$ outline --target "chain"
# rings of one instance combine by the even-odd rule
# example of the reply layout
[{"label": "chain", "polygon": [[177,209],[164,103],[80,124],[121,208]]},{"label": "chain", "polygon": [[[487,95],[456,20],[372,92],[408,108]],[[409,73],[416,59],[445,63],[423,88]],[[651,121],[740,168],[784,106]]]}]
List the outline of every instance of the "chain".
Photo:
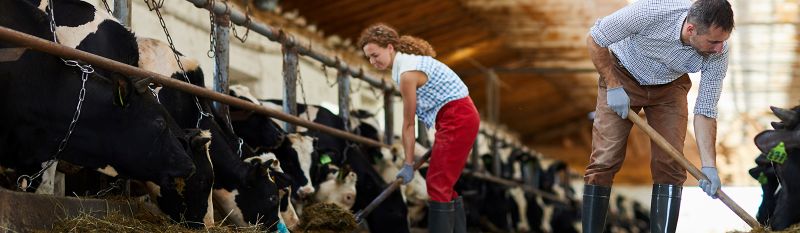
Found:
[{"label": "chain", "polygon": [[122,185],[122,183],[126,180],[122,179],[118,179],[114,182],[110,183],[110,187],[107,188],[99,191],[97,192],[95,197],[98,198],[104,197],[111,191],[115,189],[120,189]]},{"label": "chain", "polygon": [[207,57],[212,58],[216,57],[215,56],[215,52],[216,40],[214,35],[216,34],[216,29],[215,14],[212,8],[214,4],[214,0],[209,0],[206,6],[204,6],[208,9],[209,13],[210,23],[210,29],[209,38],[210,46],[208,51],[207,52]]},{"label": "chain", "polygon": [[113,15],[113,13],[107,2],[107,0],[102,0],[103,3],[108,13]]},{"label": "chain", "polygon": [[240,158],[242,158],[242,148],[244,143],[242,138],[240,137],[238,137],[238,148],[237,152]]},{"label": "chain", "polygon": [[[330,80],[329,82],[330,78],[328,74],[327,67],[324,63],[321,66],[321,71],[325,76],[326,84],[330,87],[328,88],[333,88],[334,86],[338,84],[338,78],[334,79],[334,80],[331,84]],[[338,57],[337,58],[338,60]]]},{"label": "chain", "polygon": [[[81,114],[82,105],[85,99],[86,89],[85,85],[89,75],[90,74],[95,72],[91,65],[82,65],[78,62],[74,60],[66,60],[61,58],[65,65],[79,68],[82,72],[81,77],[82,83],[79,93],[77,106],[67,130],[65,137],[59,142],[56,153],[51,156],[51,158],[43,168],[33,175],[21,175],[17,180],[17,188],[25,192],[30,185],[23,188],[21,184],[23,180],[28,180],[32,183],[34,179],[38,178],[57,161],[58,156],[66,147]],[[54,42],[59,43],[55,31],[56,25],[54,18],[53,1],[49,0],[50,23],[50,27]]]},{"label": "chain", "polygon": [[299,83],[301,91],[301,96],[303,100],[303,104],[307,105],[306,106],[306,110],[305,114],[308,121],[311,121],[310,116],[309,109],[309,105],[306,99],[306,94],[305,94],[303,82],[299,67],[299,65],[297,69],[296,68],[297,82]]},{"label": "chain", "polygon": [[[173,55],[181,71],[182,76],[186,82],[192,84],[188,77],[180,59],[178,53],[168,29],[161,13],[159,9],[163,7],[164,0],[156,1],[158,0],[144,0],[145,3],[150,11],[155,11],[158,18],[161,26],[166,36],[168,42],[173,52]],[[201,106],[197,97],[198,96],[193,96],[195,104],[199,112],[199,115],[196,126],[199,128],[200,122],[205,117],[210,118],[214,117],[209,113],[204,111]]]},{"label": "chain", "polygon": [[251,1],[249,0],[245,0],[246,9],[245,10],[245,21],[243,25],[246,29],[244,36],[240,37],[237,32],[236,27],[234,24],[229,25],[232,29],[234,37],[238,39],[241,43],[245,43],[249,34],[250,30],[249,26],[251,22],[250,15],[250,9]]}]

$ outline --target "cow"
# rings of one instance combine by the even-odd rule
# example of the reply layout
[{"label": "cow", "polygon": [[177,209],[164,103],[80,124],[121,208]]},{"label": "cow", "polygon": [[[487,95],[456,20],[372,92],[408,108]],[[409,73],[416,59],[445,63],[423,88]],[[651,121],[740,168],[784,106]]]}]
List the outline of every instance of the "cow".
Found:
[{"label": "cow", "polygon": [[[97,69],[82,82],[81,73],[77,68],[68,66],[58,57],[27,49],[18,60],[0,62],[0,87],[2,98],[0,106],[10,112],[0,117],[0,137],[2,141],[0,148],[0,164],[16,169],[22,174],[31,174],[41,168],[39,164],[56,156],[60,159],[92,169],[99,169],[111,174],[156,182],[168,189],[176,188],[175,182],[188,177],[195,168],[184,146],[189,144],[182,136],[182,132],[165,111],[137,80],[113,72]],[[94,33],[82,39],[77,48],[131,65],[136,65],[138,58],[134,35],[119,25],[103,21]],[[54,40],[49,26],[50,18],[35,4],[25,1],[3,0],[0,12],[0,25],[48,40]],[[56,22],[61,25],[93,20],[94,8],[88,3],[77,1],[60,1],[56,10]],[[73,129],[69,125],[76,111],[75,103],[83,86],[86,91],[81,102],[79,122]],[[58,153],[58,144],[66,135],[70,136],[62,151]],[[0,41],[0,48],[16,48],[12,45]]]},{"label": "cow", "polygon": [[[350,210],[357,211],[363,209],[376,197],[383,191],[387,184],[373,167],[369,160],[369,156],[383,156],[379,154],[369,155],[363,149],[352,142],[316,131],[298,127],[297,131],[315,139],[313,157],[312,161],[320,161],[320,158],[326,155],[338,168],[348,164],[357,177],[356,187],[357,193],[355,202]],[[408,210],[399,191],[394,192],[366,218],[370,231],[375,232],[408,232]],[[338,129],[344,130],[344,120],[327,109],[314,105],[298,104],[297,108],[299,117],[309,119],[314,122]],[[311,164],[311,180],[316,187],[327,179],[327,172],[320,163],[315,162]],[[282,100],[260,100],[264,106],[281,109]],[[378,141],[380,138],[371,138]],[[370,151],[381,151],[379,150],[366,150]]]},{"label": "cow", "polygon": [[[274,158],[264,158],[265,154],[258,157],[249,145],[239,142],[235,132],[220,120],[227,118],[212,111],[210,100],[196,97],[170,88],[161,88],[158,92],[161,102],[176,119],[180,126],[186,128],[198,127],[209,130],[213,138],[211,142],[210,155],[215,176],[213,199],[223,215],[236,225],[244,227],[262,223],[274,230],[277,219],[282,219],[290,226],[296,225],[298,218],[287,197],[274,198],[280,196],[279,191],[290,190],[286,185],[291,183],[291,179],[275,166],[281,164]],[[139,67],[205,88],[203,73],[196,60],[177,54],[185,70],[181,70],[173,56],[173,50],[164,42],[147,38],[138,38],[140,57]],[[278,207],[284,218],[278,218]],[[202,113],[213,114],[209,116]]]},{"label": "cow", "polygon": [[[772,123],[774,130],[769,130],[759,133],[754,140],[756,145],[761,152],[767,154],[767,158],[771,160],[774,167],[775,175],[780,185],[776,195],[775,208],[767,222],[773,230],[782,230],[800,222],[800,201],[793,197],[800,191],[800,183],[792,181],[791,178],[800,175],[800,159],[795,158],[800,154],[800,105],[789,110],[775,107],[771,107],[772,111],[781,121]],[[779,145],[783,146],[782,150]],[[762,203],[764,205],[770,203]]]}]

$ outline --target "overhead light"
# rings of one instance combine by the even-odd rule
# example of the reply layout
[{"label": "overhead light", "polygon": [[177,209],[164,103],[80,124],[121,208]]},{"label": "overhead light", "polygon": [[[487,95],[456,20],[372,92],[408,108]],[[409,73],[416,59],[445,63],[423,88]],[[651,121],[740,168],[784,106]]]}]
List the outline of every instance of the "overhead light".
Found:
[{"label": "overhead light", "polygon": [[278,4],[278,1],[280,0],[254,0],[254,4],[259,10],[264,11],[274,11]]}]

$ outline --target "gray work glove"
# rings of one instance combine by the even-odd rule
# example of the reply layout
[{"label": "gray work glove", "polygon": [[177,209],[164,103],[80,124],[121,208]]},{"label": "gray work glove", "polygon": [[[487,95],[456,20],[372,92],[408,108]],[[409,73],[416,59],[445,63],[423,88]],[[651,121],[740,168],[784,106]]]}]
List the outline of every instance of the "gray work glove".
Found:
[{"label": "gray work glove", "polygon": [[719,178],[717,169],[714,167],[702,167],[701,170],[706,176],[710,180],[700,180],[699,185],[703,190],[708,195],[716,199],[716,191],[720,188],[721,184],[720,178]]},{"label": "gray work glove", "polygon": [[396,176],[396,178],[403,178],[403,185],[408,184],[414,177],[414,170],[412,165],[404,164],[402,168],[398,173]]},{"label": "gray work glove", "polygon": [[630,100],[628,96],[624,90],[622,86],[612,88],[607,90],[607,103],[610,108],[624,119],[626,119],[629,111],[630,105]]}]

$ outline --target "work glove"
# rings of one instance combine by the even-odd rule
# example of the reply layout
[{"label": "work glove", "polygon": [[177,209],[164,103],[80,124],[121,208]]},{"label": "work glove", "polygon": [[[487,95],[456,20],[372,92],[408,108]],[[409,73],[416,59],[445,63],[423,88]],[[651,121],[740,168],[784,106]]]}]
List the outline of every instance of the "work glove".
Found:
[{"label": "work glove", "polygon": [[414,177],[414,171],[413,166],[408,164],[404,164],[402,168],[398,173],[395,178],[403,178],[403,185],[408,184]]},{"label": "work glove", "polygon": [[702,167],[701,171],[704,173],[708,180],[703,179],[699,181],[699,185],[707,194],[713,198],[717,199],[716,192],[720,187],[721,185],[720,177],[719,179],[717,168],[713,167]]},{"label": "work glove", "polygon": [[629,111],[630,105],[630,100],[628,96],[621,85],[618,87],[612,88],[607,90],[607,102],[608,106],[622,118],[626,119]]}]

